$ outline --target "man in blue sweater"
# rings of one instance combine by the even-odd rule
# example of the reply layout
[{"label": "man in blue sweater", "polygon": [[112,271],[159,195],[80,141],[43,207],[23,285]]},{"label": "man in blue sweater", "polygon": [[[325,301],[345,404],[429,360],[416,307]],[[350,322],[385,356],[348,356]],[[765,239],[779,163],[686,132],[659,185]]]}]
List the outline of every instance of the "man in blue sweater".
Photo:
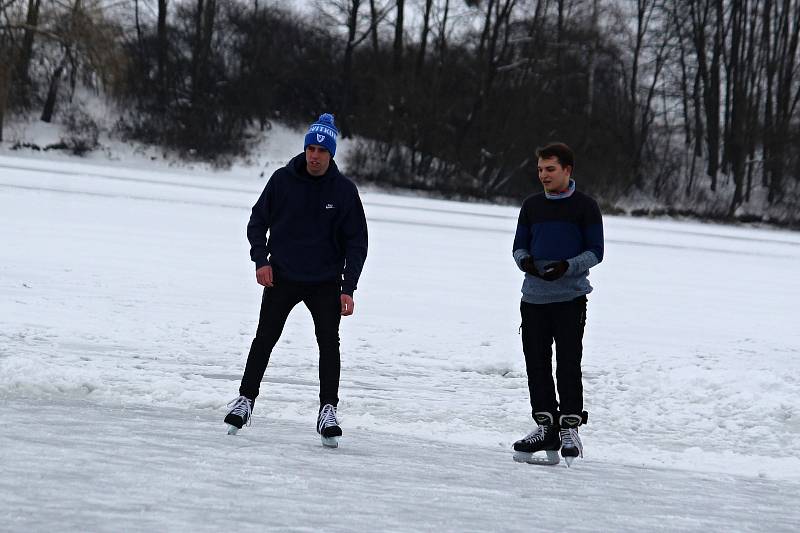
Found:
[{"label": "man in blue sweater", "polygon": [[[522,462],[555,464],[559,462],[558,450],[569,464],[584,452],[577,428],[586,421],[588,415],[583,409],[583,393],[581,368],[582,344],[586,316],[587,294],[593,290],[588,280],[589,269],[602,261],[604,248],[602,217],[597,203],[590,197],[576,190],[576,184],[572,177],[574,158],[571,148],[561,143],[553,143],[537,150],[539,179],[544,188],[544,192],[526,197],[521,209],[513,249],[514,260],[525,276],[522,288],[521,327],[532,413],[537,426],[533,431],[514,444],[515,460]],[[552,373],[553,341],[556,347],[556,374],[558,401]],[[543,450],[547,452],[546,461],[533,454]]]},{"label": "man in blue sweater", "polygon": [[258,326],[251,346],[239,391],[240,396],[229,404],[232,408],[225,419],[231,434],[249,423],[254,403],[272,351],[280,336],[290,311],[302,301],[312,314],[319,351],[320,406],[317,419],[317,429],[325,445],[336,447],[342,433],[336,415],[340,374],[339,329],[341,316],[350,316],[354,310],[353,296],[367,253],[367,227],[364,211],[356,185],[339,172],[334,159],[338,132],[332,115],[326,113],[310,126],[304,140],[304,151],[272,175],[253,209],[247,228],[251,259],[255,264],[257,282],[264,287]]}]

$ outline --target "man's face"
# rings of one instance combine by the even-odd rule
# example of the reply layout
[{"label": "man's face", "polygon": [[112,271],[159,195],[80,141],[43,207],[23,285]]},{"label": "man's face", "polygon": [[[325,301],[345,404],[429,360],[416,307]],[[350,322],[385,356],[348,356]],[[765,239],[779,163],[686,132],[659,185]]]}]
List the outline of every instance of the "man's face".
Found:
[{"label": "man's face", "polygon": [[330,152],[325,148],[319,145],[313,145],[313,144],[306,147],[305,153],[307,164],[307,172],[313,176],[321,176],[325,174],[329,167],[331,159]]},{"label": "man's face", "polygon": [[571,166],[562,167],[557,157],[551,157],[546,159],[538,158],[538,177],[544,188],[548,192],[560,192],[568,189],[572,168]]}]

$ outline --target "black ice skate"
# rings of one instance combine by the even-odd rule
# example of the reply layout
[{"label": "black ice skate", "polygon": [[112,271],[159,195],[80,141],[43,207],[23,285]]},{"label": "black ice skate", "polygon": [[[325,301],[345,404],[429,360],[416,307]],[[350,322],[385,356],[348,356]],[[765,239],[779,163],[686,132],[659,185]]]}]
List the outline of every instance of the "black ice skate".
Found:
[{"label": "black ice skate", "polygon": [[[561,446],[561,442],[558,429],[554,422],[553,414],[546,412],[535,412],[534,418],[538,425],[533,431],[520,440],[514,443],[513,447],[515,452],[512,458],[517,462],[522,462],[533,464],[555,465],[560,462],[558,451]],[[535,454],[541,451],[546,452],[544,457]]]},{"label": "black ice skate", "polygon": [[229,435],[234,435],[245,425],[249,425],[254,401],[249,399],[244,396],[240,396],[227,404],[227,406],[232,408],[226,416],[224,422],[229,425],[228,432]]},{"label": "black ice skate", "polygon": [[330,404],[326,404],[320,408],[317,424],[317,432],[321,435],[321,439],[323,446],[334,448],[338,447],[339,438],[342,436],[342,431],[339,426],[336,414],[336,407]]},{"label": "black ice skate", "polygon": [[571,466],[576,457],[583,457],[583,447],[578,432],[578,427],[583,423],[583,417],[580,415],[562,415],[559,420],[561,429],[560,432],[561,444],[561,454],[564,458],[567,466]]}]

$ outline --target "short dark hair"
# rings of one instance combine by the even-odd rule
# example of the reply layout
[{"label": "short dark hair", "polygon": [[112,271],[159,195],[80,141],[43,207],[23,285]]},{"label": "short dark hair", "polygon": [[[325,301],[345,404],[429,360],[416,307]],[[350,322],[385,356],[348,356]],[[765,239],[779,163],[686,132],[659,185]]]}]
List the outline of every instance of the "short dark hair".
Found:
[{"label": "short dark hair", "polygon": [[574,169],[574,155],[572,150],[565,143],[557,142],[553,142],[541,147],[537,148],[536,151],[537,158],[543,159],[556,158],[562,167],[570,166]]}]

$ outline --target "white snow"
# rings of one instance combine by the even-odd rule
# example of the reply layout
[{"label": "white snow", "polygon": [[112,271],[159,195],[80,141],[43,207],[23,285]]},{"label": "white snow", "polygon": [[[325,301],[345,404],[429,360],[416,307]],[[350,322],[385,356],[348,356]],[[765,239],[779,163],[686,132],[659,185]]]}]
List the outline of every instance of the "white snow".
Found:
[{"label": "white snow", "polygon": [[800,490],[800,330],[798,322],[800,235],[786,231],[694,223],[605,217],[606,259],[592,271],[584,360],[584,387],[590,423],[581,429],[587,457],[573,468],[520,465],[511,460],[510,444],[531,429],[526,378],[518,331],[521,276],[510,255],[518,208],[439,201],[362,191],[370,230],[370,251],[355,299],[355,316],[343,319],[340,416],[345,434],[338,450],[323,450],[314,429],[317,406],[317,351],[309,314],[297,306],[273,354],[250,427],[230,438],[222,422],[226,402],[234,398],[256,322],[261,291],[255,280],[244,230],[251,208],[266,180],[257,176],[266,161],[269,172],[300,150],[287,143],[254,165],[225,172],[171,167],[144,157],[77,159],[44,154],[0,151],[0,531],[213,531],[227,528],[245,531],[406,531],[641,530],[792,531],[797,527]]}]

